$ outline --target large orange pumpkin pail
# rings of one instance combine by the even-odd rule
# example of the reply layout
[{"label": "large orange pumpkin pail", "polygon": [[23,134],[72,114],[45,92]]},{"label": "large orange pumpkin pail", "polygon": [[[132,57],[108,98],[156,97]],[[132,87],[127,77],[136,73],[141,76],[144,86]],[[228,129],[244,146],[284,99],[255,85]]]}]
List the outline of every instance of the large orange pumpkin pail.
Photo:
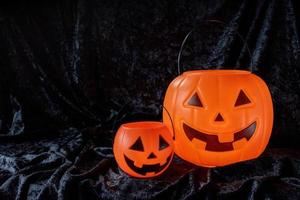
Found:
[{"label": "large orange pumpkin pail", "polygon": [[174,143],[175,153],[183,159],[200,166],[211,167],[222,166],[258,157],[264,150],[269,140],[271,133],[273,121],[273,109],[271,96],[267,86],[262,79],[248,71],[234,70],[197,70],[184,73],[171,82],[167,90],[164,101],[164,106],[171,116],[164,110],[163,115],[163,122],[172,130],[173,128],[170,116],[173,122],[175,138]]}]

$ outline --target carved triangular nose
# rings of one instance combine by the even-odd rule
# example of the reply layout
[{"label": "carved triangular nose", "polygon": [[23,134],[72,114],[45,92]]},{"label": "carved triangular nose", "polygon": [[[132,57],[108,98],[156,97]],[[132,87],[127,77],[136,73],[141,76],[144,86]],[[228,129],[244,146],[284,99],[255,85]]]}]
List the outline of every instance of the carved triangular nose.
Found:
[{"label": "carved triangular nose", "polygon": [[158,157],[153,153],[153,152],[152,153],[151,152],[147,158],[149,159],[156,158]]},{"label": "carved triangular nose", "polygon": [[224,119],[220,113],[218,113],[214,121],[219,122],[225,121],[224,120]]}]

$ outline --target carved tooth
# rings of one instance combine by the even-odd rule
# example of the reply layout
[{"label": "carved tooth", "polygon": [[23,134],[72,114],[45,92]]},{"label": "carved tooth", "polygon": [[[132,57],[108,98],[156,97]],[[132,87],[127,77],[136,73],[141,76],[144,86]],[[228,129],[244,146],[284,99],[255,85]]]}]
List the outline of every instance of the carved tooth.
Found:
[{"label": "carved tooth", "polygon": [[234,134],[230,134],[226,133],[228,134],[220,134],[218,135],[218,139],[220,143],[231,142],[233,142],[234,138]]},{"label": "carved tooth", "polygon": [[246,145],[247,141],[247,139],[245,138],[243,138],[239,140],[234,142],[233,145],[233,146],[235,150],[240,149]]},{"label": "carved tooth", "polygon": [[206,142],[199,140],[194,138],[192,141],[193,145],[194,144],[197,149],[203,149],[204,150],[206,146]]},{"label": "carved tooth", "polygon": [[134,164],[136,167],[142,168],[143,167],[143,163],[139,162],[140,161],[135,161]]},{"label": "carved tooth", "polygon": [[146,175],[149,176],[153,176],[157,173],[153,172],[147,172]]}]

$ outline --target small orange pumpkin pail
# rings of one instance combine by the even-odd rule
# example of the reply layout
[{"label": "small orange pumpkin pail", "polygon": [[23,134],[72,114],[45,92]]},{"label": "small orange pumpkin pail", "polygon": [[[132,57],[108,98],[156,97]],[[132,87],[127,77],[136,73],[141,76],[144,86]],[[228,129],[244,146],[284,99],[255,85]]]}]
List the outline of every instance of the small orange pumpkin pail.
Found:
[{"label": "small orange pumpkin pail", "polygon": [[148,178],[157,176],[163,173],[168,167],[172,159],[173,155],[173,146],[172,137],[170,132],[167,126],[160,122],[145,121],[147,122],[136,122],[123,124],[118,130],[115,137],[113,146],[113,150],[115,158],[120,168],[125,172],[130,175],[134,177],[141,178]]}]

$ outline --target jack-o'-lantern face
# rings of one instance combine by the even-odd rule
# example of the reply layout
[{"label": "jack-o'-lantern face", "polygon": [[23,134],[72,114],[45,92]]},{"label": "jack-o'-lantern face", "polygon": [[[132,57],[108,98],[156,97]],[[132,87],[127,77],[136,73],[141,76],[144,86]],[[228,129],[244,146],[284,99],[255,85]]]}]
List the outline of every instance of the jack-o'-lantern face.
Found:
[{"label": "jack-o'-lantern face", "polygon": [[120,168],[125,172],[132,176],[140,178],[147,178],[156,176],[160,175],[164,171],[165,171],[170,163],[173,156],[173,147],[172,138],[171,134],[169,130],[163,123],[157,122],[137,122],[124,124],[119,128],[114,141],[114,154],[117,162]]},{"label": "jack-o'-lantern face", "polygon": [[[182,158],[195,164],[208,167],[221,166],[237,162],[254,158],[260,155],[267,145],[271,132],[273,120],[273,110],[271,97],[268,89],[266,85],[259,77],[246,71],[232,70],[213,70],[201,71],[195,71],[187,72],[177,78],[170,84],[165,97],[164,105],[169,112],[174,124],[175,136],[174,146],[176,153]],[[164,121],[168,127],[172,128],[171,122],[168,115],[164,112]]]}]

